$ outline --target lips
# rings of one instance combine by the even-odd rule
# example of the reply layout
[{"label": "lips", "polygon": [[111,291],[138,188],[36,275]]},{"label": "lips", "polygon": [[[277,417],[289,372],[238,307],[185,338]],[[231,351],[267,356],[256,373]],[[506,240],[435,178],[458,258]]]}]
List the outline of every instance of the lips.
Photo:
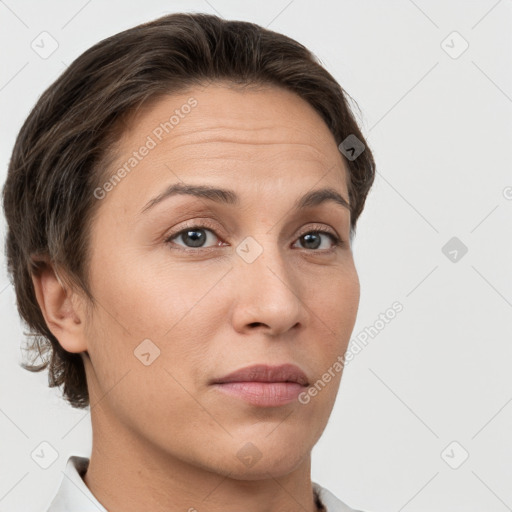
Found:
[{"label": "lips", "polygon": [[239,382],[283,383],[295,383],[305,387],[309,385],[307,376],[298,366],[291,364],[285,364],[277,366],[262,365],[255,365],[240,369],[213,381],[213,384],[223,384]]}]

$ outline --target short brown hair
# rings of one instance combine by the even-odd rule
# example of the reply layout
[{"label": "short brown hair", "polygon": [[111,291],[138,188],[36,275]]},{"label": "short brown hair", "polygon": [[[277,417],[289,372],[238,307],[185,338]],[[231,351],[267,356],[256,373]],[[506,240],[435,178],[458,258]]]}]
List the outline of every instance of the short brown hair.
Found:
[{"label": "short brown hair", "polygon": [[[5,245],[9,275],[15,289],[19,314],[29,327],[31,364],[21,363],[25,369],[38,372],[48,367],[50,387],[63,386],[63,396],[73,407],[82,408],[90,404],[82,355],[65,351],[47,326],[37,301],[32,280],[44,264],[44,259],[65,272],[61,275],[71,287],[79,286],[93,305],[94,300],[88,288],[90,222],[100,202],[93,193],[103,179],[105,164],[111,156],[111,149],[123,130],[117,130],[124,116],[150,99],[217,81],[227,81],[241,86],[260,85],[275,85],[293,92],[313,106],[323,119],[339,144],[352,134],[367,147],[356,159],[346,159],[350,174],[348,182],[352,235],[375,175],[374,159],[347,102],[346,93],[309,50],[291,38],[248,22],[224,20],[216,16],[200,13],[175,13],[129,29],[101,41],[80,55],[42,95],[21,128],[14,147],[3,192],[3,206],[8,228]],[[37,357],[41,358],[42,364],[34,364]]]}]

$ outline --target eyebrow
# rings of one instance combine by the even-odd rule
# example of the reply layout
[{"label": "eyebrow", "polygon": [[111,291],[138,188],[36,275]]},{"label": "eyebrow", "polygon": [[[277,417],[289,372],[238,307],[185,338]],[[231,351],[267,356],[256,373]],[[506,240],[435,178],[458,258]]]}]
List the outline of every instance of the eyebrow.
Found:
[{"label": "eyebrow", "polygon": [[[234,191],[206,185],[193,185],[177,183],[170,186],[160,194],[149,201],[140,212],[144,213],[163,201],[175,195],[189,195],[210,200],[222,204],[236,206],[240,204],[240,198]],[[342,206],[350,211],[351,207],[347,200],[338,192],[332,188],[321,188],[307,193],[295,201],[294,206],[296,210],[317,206],[328,201],[333,201]]]}]

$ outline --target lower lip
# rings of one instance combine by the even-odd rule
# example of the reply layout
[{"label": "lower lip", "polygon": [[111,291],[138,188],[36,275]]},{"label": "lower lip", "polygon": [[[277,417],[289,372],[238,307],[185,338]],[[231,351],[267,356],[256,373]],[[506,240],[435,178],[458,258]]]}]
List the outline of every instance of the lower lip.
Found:
[{"label": "lower lip", "polygon": [[219,383],[214,386],[224,393],[244,400],[252,405],[264,407],[275,407],[287,404],[296,401],[300,393],[306,388],[300,384],[292,382],[241,382]]}]

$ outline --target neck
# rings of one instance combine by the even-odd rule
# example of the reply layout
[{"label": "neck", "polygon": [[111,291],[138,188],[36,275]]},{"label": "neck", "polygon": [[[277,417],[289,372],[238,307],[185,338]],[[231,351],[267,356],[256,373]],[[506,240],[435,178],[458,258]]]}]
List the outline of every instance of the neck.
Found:
[{"label": "neck", "polygon": [[138,512],[142,510],[161,512],[172,510],[220,512],[233,512],[242,510],[249,512],[317,512],[318,508],[314,498],[310,476],[310,453],[306,456],[294,470],[283,476],[275,477],[267,472],[265,477],[252,480],[237,479],[235,474],[226,474],[212,463],[207,466],[201,461],[184,461],[150,443],[111,419],[107,421],[105,411],[98,407],[93,410],[93,446],[88,470],[83,478],[85,483],[100,502],[110,512]]}]

